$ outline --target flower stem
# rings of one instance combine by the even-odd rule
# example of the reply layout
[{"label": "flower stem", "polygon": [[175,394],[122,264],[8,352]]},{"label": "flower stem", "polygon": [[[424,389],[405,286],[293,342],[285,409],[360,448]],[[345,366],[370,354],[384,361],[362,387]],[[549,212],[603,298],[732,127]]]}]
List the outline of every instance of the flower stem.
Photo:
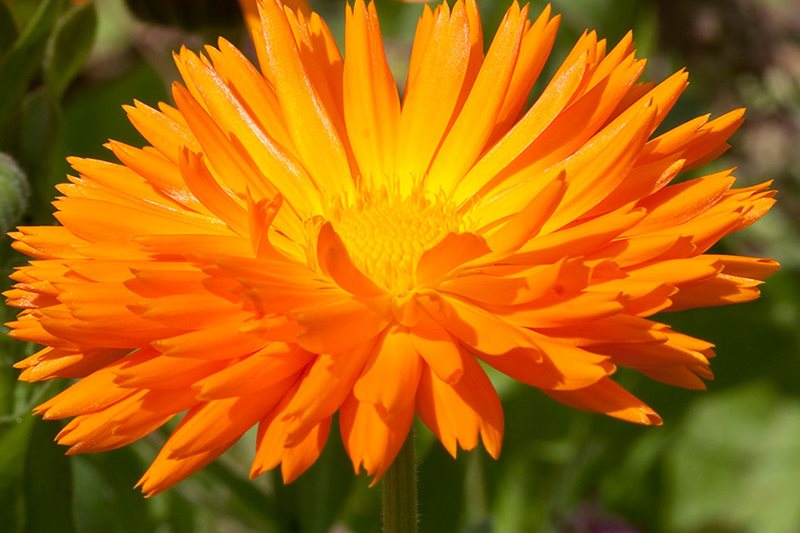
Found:
[{"label": "flower stem", "polygon": [[383,529],[383,533],[417,533],[419,523],[417,511],[417,475],[416,468],[414,434],[413,429],[409,434],[404,444],[384,477],[382,491]]}]

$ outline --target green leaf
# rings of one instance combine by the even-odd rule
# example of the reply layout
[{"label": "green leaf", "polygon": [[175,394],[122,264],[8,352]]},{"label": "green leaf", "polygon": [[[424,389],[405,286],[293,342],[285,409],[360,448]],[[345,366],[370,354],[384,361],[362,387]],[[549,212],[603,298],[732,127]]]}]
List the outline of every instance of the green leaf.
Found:
[{"label": "green leaf", "polygon": [[150,510],[149,501],[142,497],[141,492],[132,489],[144,466],[140,458],[130,446],[114,451],[76,456],[74,464],[75,508],[75,522],[79,531],[97,531],[121,533],[133,533],[154,531],[157,526]]},{"label": "green leaf", "polygon": [[63,180],[63,174],[60,170],[60,164],[63,159],[63,154],[60,149],[63,129],[63,116],[60,108],[43,87],[26,94],[21,109],[18,131],[17,150],[20,165],[27,170],[32,190],[32,208],[30,213],[32,222],[38,223],[44,220],[50,221],[51,203],[53,193],[53,186]]},{"label": "green leaf", "polygon": [[223,460],[218,459],[204,468],[203,474],[213,477],[215,482],[227,488],[237,505],[240,516],[247,516],[258,522],[260,526],[267,530],[271,531],[275,529],[275,517],[277,513],[273,499],[269,498],[249,479],[240,475],[239,473],[227,466]]},{"label": "green leaf", "polygon": [[27,450],[25,468],[23,492],[25,499],[25,533],[51,533],[55,531],[62,533],[72,533],[76,531],[72,511],[72,474],[70,458],[64,455],[64,448],[54,445],[53,441],[59,429],[59,424],[35,418]]},{"label": "green leaf", "polygon": [[0,232],[4,233],[10,230],[21,218],[27,208],[30,196],[30,187],[26,175],[13,159],[0,151]]},{"label": "green leaf", "polygon": [[52,28],[63,10],[67,4],[67,0],[43,0],[38,6],[23,30],[18,40],[15,44],[15,48],[27,48],[35,44],[44,43],[50,34]]},{"label": "green leaf", "polygon": [[0,59],[4,55],[4,51],[16,40],[18,34],[15,22],[9,7],[4,3],[0,1]]},{"label": "green leaf", "polygon": [[59,19],[54,32],[48,41],[44,59],[44,76],[47,87],[54,100],[58,100],[74,78],[78,74],[88,58],[95,40],[97,29],[97,17],[94,4],[88,3],[83,5],[74,7]]},{"label": "green leaf", "polygon": [[0,499],[3,503],[0,507],[0,522],[3,526],[4,531],[20,531],[23,520],[24,502],[21,489],[25,454],[33,421],[32,415],[25,415],[6,424],[0,424]]},{"label": "green leaf", "polygon": [[63,9],[66,0],[44,0],[40,4],[36,12],[30,22],[0,63],[0,125],[4,125],[15,112],[32,76],[39,68],[46,46],[48,38]]},{"label": "green leaf", "polygon": [[194,505],[177,491],[168,491],[163,495],[166,500],[167,512],[166,523],[172,533],[192,533],[197,531],[196,523],[197,511],[196,506]]}]

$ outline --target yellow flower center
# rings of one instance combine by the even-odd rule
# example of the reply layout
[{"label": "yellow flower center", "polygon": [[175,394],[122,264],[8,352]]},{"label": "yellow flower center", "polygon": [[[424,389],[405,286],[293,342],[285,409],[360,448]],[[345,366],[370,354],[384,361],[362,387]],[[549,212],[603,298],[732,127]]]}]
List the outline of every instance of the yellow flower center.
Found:
[{"label": "yellow flower center", "polygon": [[332,210],[331,220],[335,229],[343,241],[354,264],[371,279],[395,295],[403,295],[415,286],[415,271],[422,254],[443,239],[448,233],[460,231],[463,221],[462,217],[453,206],[439,198],[430,198],[416,192],[410,195],[390,194],[383,191],[376,194],[363,194],[351,205],[338,206]]}]

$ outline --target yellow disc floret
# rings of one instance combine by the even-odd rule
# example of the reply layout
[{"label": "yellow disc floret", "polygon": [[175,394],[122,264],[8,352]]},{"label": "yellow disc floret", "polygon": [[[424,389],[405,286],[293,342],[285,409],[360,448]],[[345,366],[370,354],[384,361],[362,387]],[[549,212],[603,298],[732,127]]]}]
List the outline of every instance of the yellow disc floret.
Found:
[{"label": "yellow disc floret", "polygon": [[353,205],[340,205],[333,208],[330,219],[345,245],[355,265],[375,282],[395,294],[403,294],[414,287],[416,267],[423,253],[436,244],[449,233],[460,231],[463,221],[462,217],[452,205],[438,198],[427,196],[420,192],[414,192],[409,195],[394,194],[382,191],[372,194],[364,194]]}]

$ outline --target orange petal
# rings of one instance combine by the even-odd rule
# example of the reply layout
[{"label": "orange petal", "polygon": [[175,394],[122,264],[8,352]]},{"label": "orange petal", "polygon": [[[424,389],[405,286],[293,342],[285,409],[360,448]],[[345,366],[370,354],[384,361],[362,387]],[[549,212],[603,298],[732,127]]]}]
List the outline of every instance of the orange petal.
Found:
[{"label": "orange petal", "polygon": [[177,413],[192,406],[197,403],[189,390],[151,391],[141,390],[136,393],[100,411],[78,416],[69,422],[57,436],[57,443],[70,446],[67,455],[111,450],[124,446],[149,434],[167,422]]},{"label": "orange petal", "polygon": [[380,415],[389,418],[407,410],[413,404],[423,365],[422,361],[408,332],[396,327],[389,329],[377,343],[370,358],[353,387],[353,394],[357,400],[374,404]]},{"label": "orange petal", "polygon": [[181,155],[179,165],[186,184],[192,192],[208,209],[222,220],[234,231],[241,235],[249,233],[245,209],[242,203],[226,192],[214,178],[205,163],[202,155],[184,150]]},{"label": "orange petal", "polygon": [[638,209],[634,210],[625,208],[567,227],[546,235],[540,235],[523,245],[517,254],[508,258],[510,262],[525,264],[538,264],[557,261],[564,257],[588,255],[606,245],[610,240],[626,231],[645,217],[646,211]]},{"label": "orange petal", "polygon": [[98,350],[89,350],[79,353],[46,347],[35,354],[14,364],[14,368],[23,369],[18,379],[22,381],[33,382],[55,378],[82,378],[93,373],[125,356],[129,351],[124,349]]},{"label": "orange petal", "polygon": [[527,17],[528,7],[520,8],[515,2],[509,9],[500,25],[461,110],[443,139],[424,181],[426,189],[432,191],[444,190],[449,193],[466,173],[484,149],[486,143],[494,127],[503,103],[515,66]]},{"label": "orange petal", "polygon": [[456,340],[443,328],[436,323],[427,313],[420,313],[419,321],[412,328],[410,338],[413,345],[418,354],[438,377],[446,383],[453,384],[459,381],[464,371],[461,351]]},{"label": "orange petal", "polygon": [[722,172],[669,186],[648,197],[639,204],[648,211],[646,217],[630,232],[634,234],[656,231],[662,231],[666,228],[671,228],[698,216],[719,201],[734,182],[734,178],[730,176],[730,170]]},{"label": "orange petal", "polygon": [[193,151],[200,151],[200,146],[185,123],[179,121],[174,117],[163,112],[152,108],[136,100],[133,106],[122,106],[132,124],[146,140],[170,161],[177,163],[181,149],[186,147]]},{"label": "orange petal", "polygon": [[538,99],[524,117],[518,121],[506,135],[479,160],[454,190],[454,200],[460,205],[470,201],[478,191],[488,184],[526,148],[538,137],[564,108],[567,102],[579,87],[586,70],[586,55],[578,58],[558,75],[551,80]]},{"label": "orange petal", "polygon": [[226,443],[217,448],[188,456],[170,457],[163,448],[145,473],[136,484],[136,488],[140,488],[147,498],[152,497],[162,492],[171,486],[206,466],[226,451],[230,443]]},{"label": "orange petal", "polygon": [[503,433],[504,420],[500,401],[491,383],[485,373],[471,356],[465,354],[463,360],[464,375],[456,384],[445,383],[429,367],[423,372],[417,399],[417,409],[422,420],[436,435],[451,455],[455,458],[458,445],[464,450],[471,450],[476,446],[479,433],[489,454],[495,458],[499,456]]},{"label": "orange petal", "polygon": [[395,172],[395,152],[398,125],[400,118],[400,103],[395,82],[386,60],[380,28],[374,2],[365,7],[364,0],[357,0],[353,6],[347,5],[346,15],[344,79],[344,110],[348,136],[361,173],[361,177],[366,183],[386,186],[385,180]]},{"label": "orange petal", "polygon": [[296,149],[291,141],[279,102],[273,88],[245,56],[242,52],[224,38],[220,38],[218,42],[219,50],[207,45],[205,50],[209,55],[215,69],[236,94],[242,102],[246,102],[248,108],[252,110],[251,116],[261,128],[265,132],[284,150],[290,153],[293,157],[297,157]]},{"label": "orange petal", "polygon": [[295,445],[287,447],[284,451],[281,463],[281,471],[283,482],[287,484],[295,480],[298,476],[304,472],[317,460],[321,453],[327,440],[329,434],[331,423],[331,419],[329,418],[324,420],[311,429],[303,439]]},{"label": "orange petal", "polygon": [[[635,61],[632,54],[621,67],[613,70],[609,76],[582,96],[579,91],[585,84],[589,66],[584,69],[572,93],[576,100],[573,104],[565,104],[533,141],[529,139],[519,152],[492,176],[478,192],[477,197],[467,201],[472,202],[474,212],[484,211],[483,203],[494,204],[498,201],[497,196],[501,196],[508,202],[519,204],[516,211],[547,183],[561,173],[565,160],[583,148],[605,126],[615,105],[642,72],[644,63]],[[549,180],[531,180],[529,176],[537,176],[545,171],[549,172]],[[507,206],[504,211],[509,213],[515,210]],[[491,218],[485,214],[480,214],[484,218]],[[646,102],[635,108],[640,109]],[[529,114],[536,108],[535,103]],[[522,124],[526,117],[517,124]],[[495,220],[500,215],[494,214]]]},{"label": "orange petal", "polygon": [[338,197],[345,197],[354,195],[354,185],[346,152],[342,142],[339,129],[343,124],[337,125],[332,119],[303,65],[287,15],[278,0],[267,0],[259,4],[263,28],[262,34],[265,45],[265,53],[263,57],[266,62],[262,67],[274,86],[276,94],[283,110],[289,132],[303,161],[320,189]]},{"label": "orange petal", "polygon": [[529,305],[518,307],[499,313],[502,318],[512,324],[533,328],[555,327],[566,324],[583,322],[600,319],[619,313],[625,309],[618,293],[600,292],[581,292],[576,295],[565,298],[559,295],[545,297]]},{"label": "orange petal", "polygon": [[446,275],[455,268],[467,262],[491,252],[482,237],[469,233],[449,233],[447,236],[429,250],[425,251],[421,257],[417,266],[416,273],[419,283],[434,285],[442,277]]},{"label": "orange petal", "polygon": [[211,452],[221,446],[227,448],[275,406],[295,381],[293,376],[254,395],[216,400],[201,404],[189,410],[163,447],[156,461],[161,457],[178,458]]},{"label": "orange petal", "polygon": [[522,245],[529,241],[537,235],[562,201],[566,190],[565,175],[562,173],[543,188],[528,204],[502,224],[497,231],[493,232],[487,240],[487,244],[495,252],[500,255],[506,254],[517,251]]},{"label": "orange petal", "polygon": [[374,339],[390,322],[389,317],[354,298],[339,298],[329,303],[325,303],[316,307],[298,310],[292,314],[303,329],[302,333],[298,337],[297,341],[303,348],[316,353],[340,353]]},{"label": "orange petal", "polygon": [[125,358],[121,365],[114,370],[116,384],[133,390],[138,389],[182,389],[189,388],[197,381],[221,369],[227,362],[179,358],[173,358],[162,355],[152,349],[141,349]]},{"label": "orange petal", "polygon": [[251,395],[270,387],[287,378],[295,376],[311,362],[314,355],[295,346],[291,346],[280,343],[271,343],[267,347],[240,361],[235,362],[224,368],[193,384],[192,388],[197,391],[198,399],[205,401],[245,395]]},{"label": "orange petal", "polygon": [[335,355],[321,354],[310,366],[306,374],[302,379],[300,387],[285,410],[284,417],[290,424],[290,444],[296,443],[323,419],[331,416],[341,405],[347,396],[351,393],[353,385],[360,374],[373,350],[373,344],[369,343],[352,351]]},{"label": "orange petal", "polygon": [[345,448],[352,461],[356,474],[363,468],[369,476],[374,476],[373,485],[379,480],[389,467],[405,441],[411,428],[414,412],[413,403],[405,410],[388,419],[381,416],[374,404],[367,402],[360,402],[350,395],[340,409],[340,428]]},{"label": "orange petal", "polygon": [[430,293],[420,297],[420,303],[433,318],[454,336],[467,345],[483,353],[492,354],[502,354],[519,347],[532,349],[536,348],[525,331],[478,307],[452,297]]},{"label": "orange petal", "polygon": [[306,435],[301,438],[295,443],[289,444],[291,422],[285,418],[286,409],[289,405],[299,385],[299,381],[271,413],[260,422],[257,436],[256,447],[256,455],[251,466],[250,478],[256,477],[280,464],[284,482],[289,483],[309,467],[318,457],[322,450],[327,439],[331,421],[330,417],[324,419],[310,429]]},{"label": "orange petal", "polygon": [[115,384],[115,371],[121,367],[123,362],[119,361],[101,370],[97,371],[75,383],[59,394],[33,409],[35,413],[40,415],[45,419],[59,419],[97,411],[115,403],[134,393],[136,391]]},{"label": "orange petal", "polygon": [[513,124],[527,101],[528,96],[545,64],[554,43],[560,20],[560,14],[551,19],[551,7],[548,3],[533,24],[526,28],[522,41],[512,77],[501,110],[498,115],[496,127],[492,134],[490,139],[497,139],[503,136]]},{"label": "orange petal", "polygon": [[518,273],[494,273],[484,270],[484,274],[474,274],[466,273],[446,281],[440,285],[439,291],[454,294],[464,299],[472,300],[494,306],[506,307],[532,303],[545,296],[551,291],[563,294],[572,293],[584,288],[588,281],[589,269],[579,260],[563,260],[554,263],[529,267]]},{"label": "orange petal", "polygon": [[[276,145],[270,137],[257,126],[242,103],[232,97],[229,90],[217,73],[194,56],[186,53],[193,78],[204,86],[205,103],[211,108],[207,112],[195,98],[179,84],[173,84],[173,96],[188,124],[222,179],[228,180],[229,186],[241,195],[249,190],[258,194],[258,198],[271,198],[279,191],[299,214],[307,216],[320,212],[319,194],[308,194],[316,190],[305,170],[296,159]],[[225,123],[211,117],[226,117]]]},{"label": "orange petal", "polygon": [[352,294],[365,297],[378,297],[386,293],[354,266],[344,244],[333,228],[331,222],[326,222],[321,228],[318,236],[317,253],[318,262],[323,271],[336,281],[338,285]]},{"label": "orange petal", "polygon": [[433,156],[450,122],[467,75],[471,49],[469,24],[464,4],[460,2],[453,7],[452,14],[446,3],[436,9],[435,20],[428,36],[423,43],[415,40],[415,47],[424,46],[424,51],[413,51],[411,55],[419,57],[418,68],[409,71],[399,125],[396,160],[399,166],[396,171],[401,184],[417,179],[426,172]]},{"label": "orange petal", "polygon": [[650,408],[609,378],[606,378],[584,389],[565,391],[543,391],[551,397],[574,408],[592,412],[599,412],[631,422],[647,425],[661,425],[663,420]]},{"label": "orange petal", "polygon": [[550,338],[537,334],[534,339],[539,347],[535,350],[521,348],[499,355],[480,355],[484,362],[516,380],[541,389],[552,390],[572,390],[586,387],[613,373],[615,368],[607,356],[599,355],[569,344],[558,339]]}]

